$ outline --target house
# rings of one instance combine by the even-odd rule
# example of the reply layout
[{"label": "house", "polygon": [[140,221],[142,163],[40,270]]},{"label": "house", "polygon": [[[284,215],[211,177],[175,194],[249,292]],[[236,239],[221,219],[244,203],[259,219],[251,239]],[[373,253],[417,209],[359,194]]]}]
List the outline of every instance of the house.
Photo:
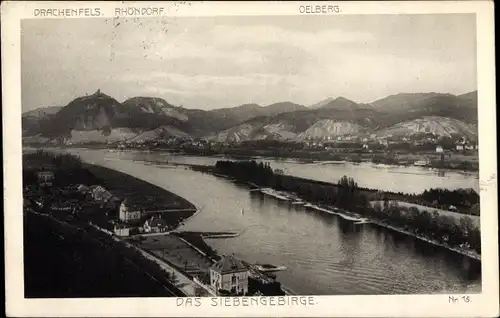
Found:
[{"label": "house", "polygon": [[369,149],[369,145],[365,143],[366,144],[363,144],[362,148],[368,150]]},{"label": "house", "polygon": [[78,192],[84,194],[88,192],[89,191],[89,187],[85,186],[87,185],[79,184],[81,185],[77,185],[76,190]]},{"label": "house", "polygon": [[161,218],[157,217],[151,217],[150,219],[146,220],[146,221],[143,226],[144,232],[147,233],[155,233],[164,232],[167,230],[167,226],[165,221]]},{"label": "house", "polygon": [[239,260],[232,256],[224,256],[221,260],[214,264],[210,269],[210,286],[219,294],[221,290],[227,291],[234,295],[245,295],[248,291],[248,268]]},{"label": "house", "polygon": [[465,146],[465,150],[475,150],[476,148],[476,146],[475,145],[471,143],[467,143]]},{"label": "house", "polygon": [[103,187],[99,185],[92,185],[89,190],[91,195],[92,199],[96,201],[107,202],[113,195]]},{"label": "house", "polygon": [[443,147],[439,145],[436,147],[436,153],[443,153]]},{"label": "house", "polygon": [[126,199],[120,203],[119,210],[119,219],[122,221],[128,221],[139,220],[141,217],[141,211],[136,209],[131,208],[131,206],[128,206],[127,201]]},{"label": "house", "polygon": [[53,171],[49,171],[45,170],[43,171],[38,171],[36,174],[39,186],[51,186],[54,180],[55,176]]},{"label": "house", "polygon": [[119,236],[129,236],[130,234],[130,228],[129,228],[124,225],[120,224],[116,224],[114,227],[114,233]]},{"label": "house", "polygon": [[463,151],[464,149],[464,145],[462,144],[457,144],[456,146],[456,150],[459,151]]}]

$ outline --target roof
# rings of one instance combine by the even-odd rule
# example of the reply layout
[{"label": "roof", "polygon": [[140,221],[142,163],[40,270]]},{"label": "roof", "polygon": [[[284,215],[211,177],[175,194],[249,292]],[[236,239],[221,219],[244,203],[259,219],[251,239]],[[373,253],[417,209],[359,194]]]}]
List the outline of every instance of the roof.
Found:
[{"label": "roof", "polygon": [[246,271],[248,268],[239,260],[232,256],[224,256],[221,260],[212,265],[211,269],[220,273],[228,273]]},{"label": "roof", "polygon": [[165,226],[166,224],[166,222],[161,218],[154,218],[154,217],[152,218],[147,220],[146,223],[151,227],[156,227]]},{"label": "roof", "polygon": [[145,201],[143,197],[127,197],[121,201],[130,211],[140,210],[144,210],[145,202]]}]

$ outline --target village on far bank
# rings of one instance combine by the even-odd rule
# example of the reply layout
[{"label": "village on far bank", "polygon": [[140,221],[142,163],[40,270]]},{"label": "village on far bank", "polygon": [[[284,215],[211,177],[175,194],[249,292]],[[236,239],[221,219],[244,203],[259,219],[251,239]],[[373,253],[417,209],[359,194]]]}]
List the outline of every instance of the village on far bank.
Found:
[{"label": "village on far bank", "polygon": [[[242,295],[285,295],[274,274],[262,272],[254,265],[238,259],[233,255],[219,255],[203,241],[204,233],[180,232],[175,229],[198,211],[191,203],[169,192],[138,179],[104,167],[82,164],[79,158],[69,155],[55,155],[42,151],[23,156],[23,182],[24,214],[33,213],[50,217],[69,224],[90,224],[127,245],[138,249],[145,257],[155,261],[177,284],[182,293],[187,296]],[[217,233],[209,232],[210,237],[229,237],[236,234],[227,232]]]},{"label": "village on far bank", "polygon": [[224,155],[229,156],[258,156],[278,158],[292,158],[301,160],[342,161],[357,163],[364,162],[370,162],[374,164],[380,164],[474,171],[479,170],[478,155],[479,147],[477,138],[473,138],[459,134],[452,134],[444,136],[424,131],[424,132],[404,134],[348,134],[337,136],[306,137],[298,140],[276,139],[265,139],[247,140],[237,137],[221,140],[214,138],[182,136],[166,136],[160,139],[137,138],[129,139],[118,136],[105,140],[96,140],[78,137],[78,133],[71,133],[71,137],[60,137],[51,139],[35,137],[28,137],[23,139],[23,143],[28,146],[39,147],[94,147],[120,151],[131,149],[156,150],[167,150],[173,153],[182,153],[191,155],[212,156]]}]

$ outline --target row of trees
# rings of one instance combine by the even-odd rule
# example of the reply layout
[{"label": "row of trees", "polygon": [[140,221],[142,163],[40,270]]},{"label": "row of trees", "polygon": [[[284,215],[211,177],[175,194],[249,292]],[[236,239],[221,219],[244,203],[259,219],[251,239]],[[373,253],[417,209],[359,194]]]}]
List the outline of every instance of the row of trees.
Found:
[{"label": "row of trees", "polygon": [[471,208],[475,204],[479,203],[480,198],[478,193],[472,189],[463,189],[451,190],[435,188],[431,188],[433,189],[426,190],[421,194],[421,198],[429,203],[435,203],[441,205],[459,205]]},{"label": "row of trees", "polygon": [[45,169],[45,166],[50,166],[46,168],[54,172],[54,179],[53,184],[56,186],[64,186],[74,184],[98,184],[102,181],[86,168],[79,157],[71,154],[57,154],[40,150],[36,152],[29,154],[25,154],[23,159],[25,163],[29,163],[25,169],[23,169],[23,184],[26,185],[35,184],[37,181],[36,172]]},{"label": "row of trees", "polygon": [[[328,184],[284,175],[274,174],[270,165],[253,161],[242,161],[238,162],[224,161],[216,163],[216,170],[229,175],[243,181],[252,181],[260,185],[274,188],[278,190],[293,192],[308,201],[319,204],[336,206],[389,224],[412,232],[430,239],[456,247],[465,244],[480,253],[480,231],[471,218],[465,215],[457,222],[452,216],[442,215],[435,211],[431,214],[427,211],[421,211],[414,207],[409,208],[399,205],[394,201],[383,199],[384,204],[377,203],[370,205],[367,198],[354,179],[344,176],[335,184]],[[446,192],[453,200],[453,195],[462,194],[460,190],[453,191],[443,190],[437,191],[433,190],[425,193],[426,197]],[[463,190],[470,196],[469,200],[474,201],[474,193]]]},{"label": "row of trees", "polygon": [[272,182],[274,175],[273,171],[269,163],[257,162],[253,160],[251,161],[217,161],[215,167],[216,171],[225,174],[229,175],[241,181],[251,181],[263,186],[269,186]]},{"label": "row of trees", "polygon": [[51,152],[45,151],[40,149],[33,153],[23,154],[23,161],[35,163],[42,165],[52,165],[59,168],[64,169],[71,169],[78,168],[82,167],[82,163],[81,159],[77,156],[70,154],[58,154]]},{"label": "row of trees", "polygon": [[430,213],[426,210],[420,210],[415,207],[411,207],[399,206],[397,202],[391,201],[384,201],[383,204],[376,202],[373,207],[365,210],[365,214],[387,222],[396,226],[436,241],[455,247],[459,246],[463,244],[468,245],[474,250],[479,253],[481,252],[480,233],[479,226],[474,223],[470,216],[463,215],[457,223],[456,218],[447,215],[443,215],[436,211]]}]

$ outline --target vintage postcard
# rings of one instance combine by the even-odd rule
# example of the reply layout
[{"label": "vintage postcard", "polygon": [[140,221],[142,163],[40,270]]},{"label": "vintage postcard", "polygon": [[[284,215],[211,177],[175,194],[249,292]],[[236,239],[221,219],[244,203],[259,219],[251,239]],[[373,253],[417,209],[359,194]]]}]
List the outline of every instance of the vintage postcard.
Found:
[{"label": "vintage postcard", "polygon": [[495,68],[493,3],[488,1],[374,2],[6,2],[2,3],[2,86],[6,298],[7,315],[19,317],[191,316],[493,317],[498,315],[498,272]]}]

